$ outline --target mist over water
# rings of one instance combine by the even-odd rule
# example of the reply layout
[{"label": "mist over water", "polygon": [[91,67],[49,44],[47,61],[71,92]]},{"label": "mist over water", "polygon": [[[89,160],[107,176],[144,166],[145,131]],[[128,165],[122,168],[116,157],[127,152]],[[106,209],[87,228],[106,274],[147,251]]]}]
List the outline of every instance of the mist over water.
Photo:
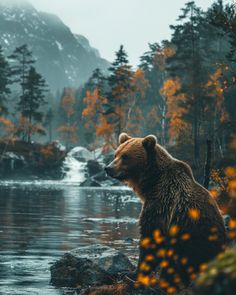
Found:
[{"label": "mist over water", "polygon": [[[49,295],[62,294],[50,284],[50,265],[67,251],[79,246],[99,243],[112,246],[117,249],[121,249],[132,257],[137,250],[138,232],[137,219],[140,212],[140,204],[132,192],[123,188],[109,189],[81,188],[75,185],[61,185],[54,182],[27,182],[23,183],[13,182],[0,182],[0,189],[0,265],[0,294],[23,295],[30,294]],[[133,243],[127,242],[130,238],[133,239]]]}]

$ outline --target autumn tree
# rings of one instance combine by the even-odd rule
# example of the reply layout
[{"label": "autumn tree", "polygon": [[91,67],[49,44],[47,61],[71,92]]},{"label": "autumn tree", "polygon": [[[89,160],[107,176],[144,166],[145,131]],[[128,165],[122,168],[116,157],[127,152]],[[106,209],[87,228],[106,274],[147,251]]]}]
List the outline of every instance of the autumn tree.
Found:
[{"label": "autumn tree", "polygon": [[61,108],[63,119],[63,125],[61,125],[58,129],[58,131],[65,142],[67,148],[70,143],[74,143],[78,140],[77,133],[77,125],[75,119],[74,121],[75,107],[76,100],[75,97],[75,93],[73,89],[69,88],[65,88],[64,91],[63,95],[61,99]]},{"label": "autumn tree", "polygon": [[161,45],[157,43],[149,44],[149,51],[144,54],[141,58],[141,62],[140,67],[144,71],[146,80],[147,79],[150,86],[146,90],[145,96],[146,98],[146,106],[145,110],[147,114],[146,129],[149,132],[156,134],[161,144],[164,145],[166,144],[167,131],[166,118],[166,114],[167,110],[166,105],[166,99],[160,91],[168,74],[166,67],[166,59],[174,55],[174,50],[171,45],[168,41],[163,41]]},{"label": "autumn tree", "polygon": [[216,155],[216,149],[217,145],[221,156],[223,157],[224,151],[225,149],[224,136],[219,136],[222,135],[220,128],[223,124],[227,122],[229,118],[226,108],[225,99],[225,92],[227,89],[227,82],[224,78],[224,72],[228,70],[228,66],[219,66],[214,73],[209,76],[209,79],[206,85],[207,101],[205,105],[204,111],[206,128],[205,127],[206,137],[212,142],[213,150],[213,157],[217,156]]},{"label": "autumn tree", "polygon": [[[91,135],[97,135],[92,140],[99,142],[99,136],[104,142],[103,146],[105,150],[109,149],[109,146],[115,146],[114,131],[114,124],[108,121],[110,117],[107,112],[107,107],[110,107],[108,99],[103,95],[101,93],[103,89],[103,84],[101,87],[100,81],[97,81],[97,87],[91,91],[87,91],[84,101],[85,107],[83,111],[83,115],[85,122],[85,126]],[[128,132],[134,135],[140,136],[142,132],[142,124],[139,123],[144,119],[142,109],[142,105],[145,94],[146,89],[148,86],[148,81],[144,78],[144,73],[141,69],[137,69],[133,74],[130,83],[130,89],[132,89],[127,96],[125,102],[125,107],[126,113],[121,115],[125,118],[123,128]]]},{"label": "autumn tree", "polygon": [[163,87],[160,91],[162,95],[166,98],[166,103],[167,109],[166,118],[169,120],[168,125],[168,130],[170,143],[180,143],[180,140],[183,140],[183,137],[189,138],[190,134],[189,129],[189,124],[185,121],[184,117],[188,110],[183,106],[186,102],[186,98],[184,94],[178,91],[181,89],[181,85],[179,81],[171,79],[167,79],[164,83]]},{"label": "autumn tree", "polygon": [[133,74],[132,85],[132,92],[130,95],[128,102],[128,109],[126,121],[126,125],[125,129],[126,131],[134,136],[141,136],[144,132],[143,130],[145,125],[140,123],[140,122],[144,122],[144,118],[143,105],[144,104],[146,91],[149,86],[149,82],[148,81],[145,77],[144,71],[142,69],[138,68]]},{"label": "autumn tree", "polygon": [[12,121],[4,116],[0,116],[0,131],[1,137],[2,139],[13,140],[15,139],[16,129],[15,131],[15,126]]},{"label": "autumn tree", "polygon": [[96,138],[100,136],[104,139],[104,146],[107,147],[111,144],[111,140],[112,134],[113,129],[112,126],[107,123],[106,118],[104,114],[103,108],[106,103],[107,105],[107,99],[103,96],[102,96],[100,92],[100,88],[98,86],[92,91],[87,91],[84,101],[85,107],[82,114],[84,118],[85,122],[85,127],[91,135],[91,142],[93,142],[96,146]]}]

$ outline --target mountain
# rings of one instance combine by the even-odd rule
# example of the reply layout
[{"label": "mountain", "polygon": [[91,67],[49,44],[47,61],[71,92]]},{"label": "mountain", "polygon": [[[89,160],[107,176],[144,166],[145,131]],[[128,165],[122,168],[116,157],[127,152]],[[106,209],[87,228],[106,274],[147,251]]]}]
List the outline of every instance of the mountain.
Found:
[{"label": "mountain", "polygon": [[70,29],[65,25],[60,18],[55,15],[37,11],[28,1],[6,0],[0,0],[0,44],[3,48],[6,55],[10,55],[16,47],[27,44],[32,51],[33,55],[36,60],[36,68],[42,74],[53,91],[60,89],[66,86],[72,86],[77,87],[86,81],[91,75],[94,69],[99,68],[105,72],[109,66],[109,62],[102,58],[97,50],[91,47],[88,40],[84,36],[73,34]]}]

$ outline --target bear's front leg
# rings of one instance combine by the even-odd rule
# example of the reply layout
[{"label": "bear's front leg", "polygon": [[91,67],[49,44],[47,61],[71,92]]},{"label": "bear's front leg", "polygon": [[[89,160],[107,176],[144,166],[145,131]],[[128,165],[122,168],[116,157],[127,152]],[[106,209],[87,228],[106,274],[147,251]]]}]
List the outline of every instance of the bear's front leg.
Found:
[{"label": "bear's front leg", "polygon": [[145,235],[145,237],[141,236],[139,248],[139,257],[137,269],[137,281],[140,281],[141,283],[145,281],[150,281],[150,285],[155,285],[157,282],[157,272],[165,256],[161,255],[157,256],[158,252],[158,248],[160,251],[160,255],[163,251],[160,249],[164,249],[165,245],[164,244],[164,240],[161,242],[159,246],[156,243],[153,237],[154,236],[149,236]]}]

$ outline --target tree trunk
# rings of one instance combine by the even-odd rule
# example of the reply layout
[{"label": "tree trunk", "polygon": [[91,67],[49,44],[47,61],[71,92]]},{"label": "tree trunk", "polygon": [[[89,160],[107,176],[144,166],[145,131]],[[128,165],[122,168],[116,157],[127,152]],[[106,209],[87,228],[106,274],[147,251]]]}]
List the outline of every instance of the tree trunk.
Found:
[{"label": "tree trunk", "polygon": [[206,144],[207,148],[206,157],[204,179],[204,186],[207,190],[209,187],[210,178],[211,166],[211,162],[212,146],[212,142],[211,140],[207,140]]},{"label": "tree trunk", "polygon": [[199,164],[200,149],[199,144],[199,140],[198,123],[198,116],[197,111],[195,111],[194,122],[193,130],[194,144],[194,162],[197,167]]}]

